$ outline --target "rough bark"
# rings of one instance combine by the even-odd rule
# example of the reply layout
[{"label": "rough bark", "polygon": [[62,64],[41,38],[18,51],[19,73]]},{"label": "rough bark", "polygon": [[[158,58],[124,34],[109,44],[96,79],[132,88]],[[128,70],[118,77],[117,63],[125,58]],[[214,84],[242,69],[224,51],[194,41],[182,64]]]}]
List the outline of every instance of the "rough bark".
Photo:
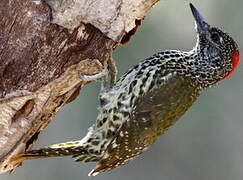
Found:
[{"label": "rough bark", "polygon": [[67,103],[75,99],[79,93],[80,88],[87,83],[81,81],[78,76],[78,70],[87,75],[97,74],[102,71],[104,61],[106,60],[111,50],[121,43],[126,43],[134,32],[146,14],[158,0],[69,0],[65,1],[57,0],[1,0],[0,5],[0,173],[10,171],[16,168],[9,165],[8,162],[11,157],[21,152],[31,149],[39,134],[47,125],[59,110]]}]

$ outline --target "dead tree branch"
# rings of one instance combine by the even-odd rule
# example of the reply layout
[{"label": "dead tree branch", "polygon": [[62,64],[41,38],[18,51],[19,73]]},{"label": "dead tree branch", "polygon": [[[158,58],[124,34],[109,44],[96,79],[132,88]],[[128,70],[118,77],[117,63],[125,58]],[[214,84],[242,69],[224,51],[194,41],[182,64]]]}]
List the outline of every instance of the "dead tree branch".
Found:
[{"label": "dead tree branch", "polygon": [[75,99],[79,93],[80,89],[85,84],[78,77],[78,70],[87,75],[95,74],[101,72],[103,67],[104,62],[108,56],[110,51],[116,47],[121,43],[126,43],[129,39],[131,35],[135,33],[137,27],[146,14],[158,0],[61,0],[1,0],[0,5],[0,173],[16,169],[8,164],[9,160],[12,156],[25,151],[31,149],[39,134],[62,107],[67,103]]}]

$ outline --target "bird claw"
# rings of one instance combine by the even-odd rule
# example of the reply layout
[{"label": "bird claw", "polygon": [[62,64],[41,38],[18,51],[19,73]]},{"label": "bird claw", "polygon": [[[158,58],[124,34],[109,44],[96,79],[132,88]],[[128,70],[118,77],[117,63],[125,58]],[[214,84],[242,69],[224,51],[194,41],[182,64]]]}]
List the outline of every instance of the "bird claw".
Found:
[{"label": "bird claw", "polygon": [[108,76],[109,71],[108,71],[107,67],[107,63],[104,64],[104,69],[100,73],[92,75],[82,75],[80,70],[79,72],[78,70],[78,75],[81,80],[84,81],[95,81],[99,80],[104,77]]},{"label": "bird claw", "polygon": [[[93,75],[82,75],[80,70],[79,72],[78,70],[78,75],[81,80],[84,81],[98,81],[98,80],[102,81],[101,92],[105,91],[113,87],[116,81],[117,70],[116,67],[115,62],[112,57],[112,52],[114,51],[111,51],[109,55],[108,60],[104,63],[104,67],[103,71],[97,74]],[[110,79],[110,85],[107,85],[107,81],[109,75]],[[109,65],[109,69],[108,71],[108,67]]]}]

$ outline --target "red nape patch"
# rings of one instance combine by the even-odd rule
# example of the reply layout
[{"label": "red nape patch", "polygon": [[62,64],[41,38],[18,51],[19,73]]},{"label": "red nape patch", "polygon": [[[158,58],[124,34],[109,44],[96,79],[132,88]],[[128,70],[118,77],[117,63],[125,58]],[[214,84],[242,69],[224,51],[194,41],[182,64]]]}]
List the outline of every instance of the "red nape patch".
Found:
[{"label": "red nape patch", "polygon": [[221,79],[221,80],[225,79],[231,75],[237,67],[239,62],[239,56],[240,58],[239,52],[236,52],[232,54],[232,65],[233,65],[232,69],[228,74],[228,75]]}]

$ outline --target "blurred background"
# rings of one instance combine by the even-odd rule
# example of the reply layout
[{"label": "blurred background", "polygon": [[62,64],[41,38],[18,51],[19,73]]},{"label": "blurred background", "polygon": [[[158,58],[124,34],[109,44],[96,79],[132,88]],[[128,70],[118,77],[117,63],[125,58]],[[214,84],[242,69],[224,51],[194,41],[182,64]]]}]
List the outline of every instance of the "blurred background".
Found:
[{"label": "blurred background", "polygon": [[[11,175],[6,174],[0,175],[0,180],[55,180],[70,179],[74,180],[79,179],[115,180],[134,179],[145,180],[149,179],[178,180],[243,180],[243,174],[243,68],[241,61],[239,66],[230,78],[227,79],[217,86],[203,92],[197,101],[184,116],[147,151],[133,161],[126,165],[107,173],[92,177],[87,176],[95,165],[94,163],[85,164],[81,163],[75,163],[71,158],[54,158],[39,160],[31,160],[27,161]],[[162,0],[153,8],[145,19],[135,36],[132,38],[126,47],[118,47],[114,52],[113,56],[116,61],[119,72],[119,76],[125,72],[129,67],[159,51],[169,49],[191,50],[195,43],[195,31],[193,18],[187,1],[183,0]],[[79,139],[86,135],[87,130],[96,120],[98,103],[97,98],[101,84],[95,82],[84,87],[77,99],[63,108],[40,135],[35,148],[56,143]],[[193,3],[199,10],[208,23],[221,28],[225,31],[230,33],[238,43],[240,47],[243,47],[243,0],[202,0],[204,1],[195,0]]]}]

